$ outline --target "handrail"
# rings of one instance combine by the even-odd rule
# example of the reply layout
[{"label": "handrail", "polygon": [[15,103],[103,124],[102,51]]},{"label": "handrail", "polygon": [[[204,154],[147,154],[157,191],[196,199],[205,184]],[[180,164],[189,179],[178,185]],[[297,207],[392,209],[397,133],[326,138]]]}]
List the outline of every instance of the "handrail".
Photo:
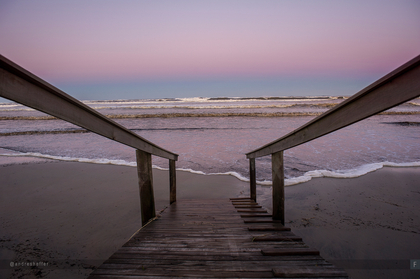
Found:
[{"label": "handrail", "polygon": [[0,56],[0,96],[44,112],[110,139],[132,147],[136,149],[136,157],[140,196],[142,223],[144,225],[156,216],[153,189],[152,160],[150,155],[154,155],[169,159],[170,204],[176,201],[176,173],[175,162],[178,158],[177,154],[168,151],[145,139],[112,120],[55,87],[38,77],[1,55]]},{"label": "handrail", "polygon": [[248,153],[246,155],[249,160],[250,170],[250,198],[256,201],[256,181],[255,158],[272,154],[272,195],[273,219],[279,220],[284,224],[285,220],[284,215],[284,168],[283,151],[310,141],[357,122],[376,114],[420,96],[420,55],[419,55],[357,93],[348,99],[288,134],[274,141]]},{"label": "handrail", "polygon": [[419,55],[377,81],[365,88],[346,100],[319,116],[288,134],[276,140],[246,154],[248,158],[255,158],[264,156],[288,149],[299,145],[325,135],[357,122],[417,97],[420,96],[420,55]]},{"label": "handrail", "polygon": [[0,54],[0,96],[15,101],[24,105],[44,112],[69,122],[105,137],[129,146],[157,156],[177,161],[178,155],[162,148],[138,135],[67,94],[43,80],[4,57]]}]

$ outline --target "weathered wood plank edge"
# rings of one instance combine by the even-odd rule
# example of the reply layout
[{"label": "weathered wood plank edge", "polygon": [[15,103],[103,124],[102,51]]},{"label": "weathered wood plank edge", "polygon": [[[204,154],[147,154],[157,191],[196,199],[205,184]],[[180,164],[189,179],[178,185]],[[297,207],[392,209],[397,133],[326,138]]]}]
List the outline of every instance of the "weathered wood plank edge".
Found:
[{"label": "weathered wood plank edge", "polygon": [[164,268],[168,271],[184,270],[190,271],[192,267],[198,267],[198,270],[209,269],[213,271],[237,271],[239,268],[241,271],[256,272],[265,272],[271,270],[275,266],[281,267],[283,268],[294,267],[294,269],[304,267],[310,267],[320,269],[322,268],[331,269],[335,267],[331,264],[320,261],[293,261],[281,264],[277,261],[248,261],[245,267],[241,261],[191,261],[185,260],[176,262],[170,261],[156,264],[152,261],[143,261],[131,262],[127,261],[119,263],[105,263],[102,268],[107,269],[125,269]]},{"label": "weathered wood plank edge", "polygon": [[[141,253],[129,252],[123,253],[117,252],[110,257],[107,261],[115,261],[127,259],[132,260],[157,259],[155,258],[163,259],[180,260],[184,259],[186,260],[190,259],[191,253],[183,253],[179,252],[171,253],[158,253],[160,254],[152,253],[154,254],[147,253],[139,254]],[[277,262],[279,257],[264,256],[260,252],[256,253],[244,253],[240,258],[236,252],[234,255],[224,254],[214,254],[208,253],[201,255],[194,254],[194,260],[207,261],[227,260],[232,261],[272,261],[274,257]],[[291,256],[281,256],[281,262],[294,261],[311,261],[324,260],[321,256],[317,255],[300,255],[296,256],[291,255]]]},{"label": "weathered wood plank edge", "polygon": [[288,227],[283,227],[282,225],[280,226],[256,226],[248,227],[248,230],[251,231],[290,231],[292,230]]},{"label": "weathered wood plank edge", "polygon": [[298,268],[294,267],[292,268],[290,267],[274,268],[273,271],[275,277],[292,278],[301,278],[308,277],[306,278],[333,277],[347,277],[348,276],[344,269],[337,268],[331,265],[331,266],[302,266]]},{"label": "weathered wood plank edge", "polygon": [[319,255],[319,251],[314,249],[306,248],[298,248],[286,249],[278,248],[275,248],[271,249],[265,249],[261,250],[261,254],[268,256],[281,256],[300,255]]},{"label": "weathered wood plank edge", "polygon": [[[330,268],[335,268],[318,254],[311,254],[310,250],[302,240],[278,222],[265,223],[248,226],[243,221],[247,219],[252,221],[268,219],[264,213],[257,216],[246,218],[255,213],[243,214],[245,218],[240,217],[238,210],[264,210],[257,204],[245,205],[246,209],[239,209],[231,202],[221,206],[222,203],[209,201],[203,204],[198,201],[194,202],[193,206],[185,206],[177,201],[176,205],[163,212],[161,217],[153,222],[143,229],[91,274],[90,278],[166,278],[170,277],[199,278],[274,278],[274,268],[295,267],[299,270],[301,266],[324,266]],[[277,251],[272,255],[267,255],[273,250]],[[301,252],[284,253],[291,250]],[[278,255],[279,250],[283,251],[283,255]],[[208,208],[202,211],[203,206]]]}]

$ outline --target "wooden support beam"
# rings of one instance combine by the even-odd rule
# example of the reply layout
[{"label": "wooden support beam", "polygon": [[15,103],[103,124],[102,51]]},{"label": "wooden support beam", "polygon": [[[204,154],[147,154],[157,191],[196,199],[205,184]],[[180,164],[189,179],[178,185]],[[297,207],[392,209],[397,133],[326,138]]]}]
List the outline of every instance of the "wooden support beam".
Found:
[{"label": "wooden support beam", "polygon": [[255,158],[251,158],[249,159],[250,169],[250,198],[254,201],[256,201],[256,173],[255,162]]},{"label": "wooden support beam", "polygon": [[144,226],[148,221],[156,216],[155,207],[154,195],[153,190],[153,186],[152,163],[151,154],[138,149],[136,150],[137,168],[139,184],[140,198],[141,211],[142,225]]},{"label": "wooden support beam", "polygon": [[175,160],[169,160],[169,166],[170,184],[170,204],[176,202],[176,173]]},{"label": "wooden support beam", "polygon": [[284,171],[283,154],[283,150],[272,154],[272,196],[273,220],[280,220],[283,226],[285,222],[284,213]]}]

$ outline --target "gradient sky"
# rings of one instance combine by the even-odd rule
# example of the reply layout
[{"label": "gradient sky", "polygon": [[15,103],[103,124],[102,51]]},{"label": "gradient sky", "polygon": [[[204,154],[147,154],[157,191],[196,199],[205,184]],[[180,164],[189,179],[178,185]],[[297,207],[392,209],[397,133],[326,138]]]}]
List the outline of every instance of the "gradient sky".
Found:
[{"label": "gradient sky", "polygon": [[[0,0],[0,53],[30,71],[70,94],[85,99],[133,98],[168,97],[270,95],[299,95],[352,94],[414,57],[420,54],[420,0],[338,1],[282,1],[248,0],[228,1],[120,1],[92,0],[86,1]],[[191,89],[187,95],[185,88]]]}]

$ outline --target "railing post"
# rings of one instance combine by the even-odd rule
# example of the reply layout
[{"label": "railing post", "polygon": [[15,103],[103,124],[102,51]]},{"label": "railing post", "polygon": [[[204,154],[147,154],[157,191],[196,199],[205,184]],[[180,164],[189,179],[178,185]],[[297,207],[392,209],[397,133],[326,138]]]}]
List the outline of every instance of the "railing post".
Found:
[{"label": "railing post", "polygon": [[272,154],[272,205],[273,209],[272,218],[276,220],[280,220],[283,226],[285,222],[284,213],[284,167],[283,158],[283,150]]},{"label": "railing post", "polygon": [[176,202],[176,173],[175,160],[169,160],[169,166],[170,184],[170,204]]},{"label": "railing post", "polygon": [[251,158],[249,159],[250,169],[250,198],[255,201],[256,201],[256,175],[255,162],[255,158]]},{"label": "railing post", "polygon": [[136,152],[137,167],[139,186],[140,197],[141,211],[142,225],[144,226],[148,221],[156,216],[155,207],[154,195],[153,190],[153,184],[152,165],[151,154],[137,149]]}]

